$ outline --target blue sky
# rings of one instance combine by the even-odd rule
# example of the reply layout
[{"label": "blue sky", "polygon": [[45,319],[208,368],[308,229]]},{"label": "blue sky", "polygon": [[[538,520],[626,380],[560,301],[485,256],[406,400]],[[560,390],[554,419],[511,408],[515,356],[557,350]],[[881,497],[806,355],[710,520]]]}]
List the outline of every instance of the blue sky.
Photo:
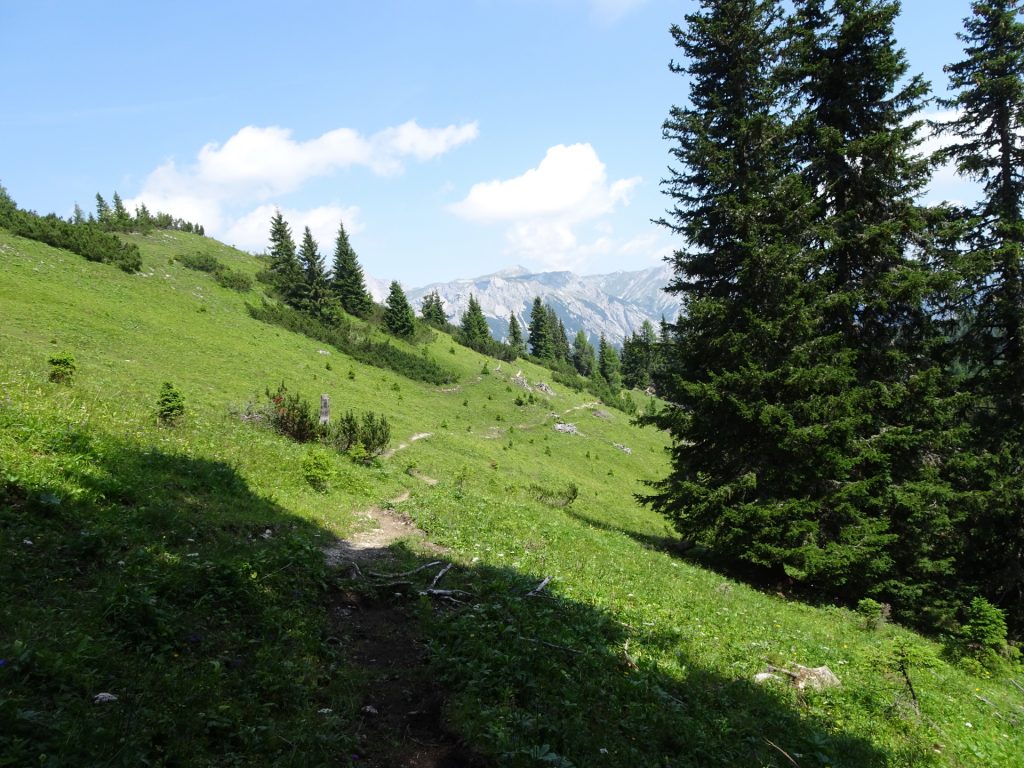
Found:
[{"label": "blue sky", "polygon": [[[517,263],[535,270],[570,269],[586,274],[651,267],[679,243],[649,222],[666,208],[658,186],[669,159],[660,128],[671,104],[685,101],[685,81],[666,68],[677,53],[667,30],[697,4],[662,0],[478,0],[290,2],[76,2],[0,0],[6,71],[0,92],[0,181],[22,207],[68,215],[76,202],[91,210],[97,190],[203,223],[209,234],[247,249],[263,250],[273,207],[281,207],[297,236],[308,223],[329,260],[338,221],[343,219],[366,272],[386,280],[398,279],[408,288],[448,279],[485,274]],[[969,10],[969,0],[907,0],[896,32],[913,68],[944,92],[942,65],[962,56],[955,34]],[[947,172],[939,175],[928,197],[959,199],[970,193]]]}]

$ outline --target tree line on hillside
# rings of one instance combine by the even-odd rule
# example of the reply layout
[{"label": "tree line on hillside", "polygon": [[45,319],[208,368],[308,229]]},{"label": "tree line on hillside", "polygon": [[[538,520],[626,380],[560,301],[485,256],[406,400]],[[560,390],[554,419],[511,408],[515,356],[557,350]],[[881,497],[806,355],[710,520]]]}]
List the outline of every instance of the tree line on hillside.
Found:
[{"label": "tree line on hillside", "polygon": [[[672,109],[663,127],[674,166],[663,186],[673,203],[662,223],[687,243],[670,258],[675,273],[668,290],[683,298],[684,313],[666,328],[664,395],[672,404],[646,420],[672,433],[671,472],[644,497],[692,543],[720,562],[741,563],[830,598],[884,600],[905,620],[942,632],[956,626],[970,601],[983,598],[1007,611],[1012,633],[1024,630],[1024,146],[1024,25],[1012,0],[976,0],[960,34],[965,57],[947,68],[953,95],[938,104],[956,117],[932,127],[950,142],[932,159],[920,153],[929,84],[908,74],[908,65],[894,38],[896,0],[797,0],[784,6],[774,0],[705,0],[671,33],[685,60],[669,67],[688,78],[689,103]],[[953,162],[959,174],[981,183],[978,204],[923,206],[918,201],[938,161]]]},{"label": "tree line on hillside", "polygon": [[[622,359],[615,347],[602,336],[596,353],[582,329],[571,346],[563,323],[551,306],[544,304],[538,296],[534,300],[526,337],[514,315],[509,318],[508,338],[501,341],[494,339],[478,300],[471,294],[468,307],[457,324],[449,324],[442,300],[436,290],[424,297],[418,320],[399,282],[391,282],[383,307],[377,307],[366,288],[365,277],[342,222],[335,243],[332,267],[329,271],[309,227],[304,228],[300,244],[296,246],[289,224],[277,210],[270,222],[270,245],[267,268],[261,276],[284,303],[329,329],[344,327],[346,314],[376,323],[395,337],[413,341],[426,327],[450,333],[458,343],[488,356],[509,362],[529,354],[535,362],[552,369],[555,379],[579,390],[588,389],[609,405],[629,411],[636,410],[633,401],[621,392],[622,387],[651,387],[659,370],[658,340],[649,321],[625,342]],[[279,311],[259,310],[259,317],[272,322],[282,322]],[[325,329],[314,334],[322,340],[338,335]],[[288,327],[298,328],[302,323],[291,320]]]},{"label": "tree line on hillside", "polygon": [[144,234],[155,229],[174,229],[204,235],[203,227],[161,212],[152,215],[144,204],[140,204],[133,215],[128,213],[118,193],[114,191],[112,208],[98,192],[96,198],[96,214],[85,215],[80,206],[76,203],[72,217],[64,219],[53,213],[42,215],[19,208],[6,189],[0,186],[0,227],[17,235],[76,253],[91,261],[114,264],[126,272],[135,272],[141,268],[141,255],[136,244],[121,240],[114,233],[140,232]]}]

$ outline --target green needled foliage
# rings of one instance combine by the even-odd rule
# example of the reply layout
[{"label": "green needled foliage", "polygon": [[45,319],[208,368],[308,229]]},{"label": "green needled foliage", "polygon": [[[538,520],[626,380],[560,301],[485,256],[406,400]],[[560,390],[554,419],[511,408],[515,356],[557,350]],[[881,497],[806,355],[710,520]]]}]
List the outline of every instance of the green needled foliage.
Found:
[{"label": "green needled foliage", "polygon": [[412,336],[415,329],[415,317],[406,297],[398,281],[391,281],[389,292],[385,305],[384,322],[389,332],[395,336],[406,337]]},{"label": "green needled foliage", "polygon": [[463,314],[460,325],[459,341],[466,346],[481,351],[487,348],[490,342],[493,342],[487,322],[480,305],[474,296],[470,294],[467,311]]},{"label": "green needled foliage", "polygon": [[532,304],[528,331],[528,342],[531,354],[540,359],[547,360],[553,357],[552,331],[549,327],[548,315],[539,297],[535,297]]},{"label": "green needled foliage", "polygon": [[982,197],[972,209],[960,212],[958,244],[946,266],[952,276],[949,307],[958,322],[952,350],[961,390],[975,394],[968,402],[964,420],[971,425],[973,450],[963,455],[949,475],[962,492],[970,520],[964,576],[994,602],[1007,606],[1013,625],[1024,626],[1024,481],[1019,470],[1024,460],[1024,185],[1024,28],[1018,3],[1007,0],[975,0],[958,36],[965,45],[965,58],[946,67],[954,97],[942,101],[942,107],[954,111],[955,119],[935,126],[954,141],[938,153],[941,160],[954,162],[960,174],[982,184]]},{"label": "green needled foliage", "polygon": [[357,317],[368,317],[373,310],[373,301],[365,286],[364,275],[355,252],[350,243],[343,223],[340,222],[336,240],[331,282],[331,288],[346,312]]},{"label": "green needled foliage", "polygon": [[684,297],[685,315],[670,328],[666,372],[657,376],[673,406],[647,420],[673,432],[673,471],[647,500],[669,517],[684,536],[721,558],[766,568],[769,573],[852,599],[870,593],[893,603],[905,618],[949,614],[951,564],[957,544],[951,489],[939,470],[955,446],[941,401],[941,373],[932,355],[937,334],[924,309],[932,281],[917,253],[926,221],[913,200],[928,180],[927,163],[916,156],[918,117],[926,89],[919,77],[904,80],[907,66],[892,37],[897,3],[804,0],[786,23],[774,2],[716,0],[671,31],[687,60],[672,69],[690,77],[689,108],[674,108],[663,129],[679,167],[665,183],[674,204],[664,224],[688,242],[672,259],[676,277],[668,288]]},{"label": "green needled foliage", "polygon": [[442,300],[437,291],[435,290],[424,297],[421,308],[421,316],[426,323],[439,330],[447,330],[448,325],[447,319]]},{"label": "green needled foliage", "polygon": [[302,267],[299,261],[289,225],[284,219],[280,210],[276,210],[271,220],[270,243],[270,270],[274,286],[286,302],[294,306],[300,306],[305,294],[305,282]]}]

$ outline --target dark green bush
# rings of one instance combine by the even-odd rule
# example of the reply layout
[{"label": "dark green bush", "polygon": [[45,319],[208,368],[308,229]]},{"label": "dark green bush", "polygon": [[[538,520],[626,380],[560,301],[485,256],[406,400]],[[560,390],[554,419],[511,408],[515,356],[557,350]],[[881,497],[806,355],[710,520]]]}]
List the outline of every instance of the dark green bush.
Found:
[{"label": "dark green bush", "polygon": [[65,384],[70,384],[77,369],[74,358],[68,353],[53,356],[48,359],[50,369],[48,378],[51,382]]},{"label": "dark green bush", "polygon": [[318,416],[310,403],[296,394],[289,393],[283,381],[274,394],[267,388],[266,395],[270,400],[269,421],[274,430],[298,442],[310,442],[320,437],[320,428]]}]

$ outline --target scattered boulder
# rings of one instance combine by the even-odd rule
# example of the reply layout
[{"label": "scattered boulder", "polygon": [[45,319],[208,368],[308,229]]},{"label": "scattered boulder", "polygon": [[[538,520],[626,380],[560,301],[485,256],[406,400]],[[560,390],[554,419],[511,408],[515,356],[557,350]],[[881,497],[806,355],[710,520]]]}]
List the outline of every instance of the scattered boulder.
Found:
[{"label": "scattered boulder", "polygon": [[532,389],[523,373],[520,369],[511,380],[514,384],[524,389],[531,393]]},{"label": "scattered boulder", "polygon": [[592,411],[593,415],[598,418],[607,420],[611,418],[611,414],[604,410],[598,409]]},{"label": "scattered boulder", "polygon": [[580,432],[575,424],[567,423],[557,423],[553,426],[556,431],[561,433],[581,435],[582,433]]},{"label": "scattered boulder", "polygon": [[552,388],[549,385],[542,381],[543,382],[538,382],[534,385],[536,389],[550,396],[556,396],[556,394]]},{"label": "scattered boulder", "polygon": [[837,676],[826,666],[810,668],[796,663],[793,670],[779,668],[769,665],[766,671],[754,675],[753,680],[757,683],[765,683],[770,681],[788,679],[791,685],[799,690],[809,689],[819,691],[840,686],[841,682]]},{"label": "scattered boulder", "polygon": [[632,455],[632,449],[629,447],[622,444],[617,443],[613,443],[613,446],[617,449],[623,452],[628,455]]}]

